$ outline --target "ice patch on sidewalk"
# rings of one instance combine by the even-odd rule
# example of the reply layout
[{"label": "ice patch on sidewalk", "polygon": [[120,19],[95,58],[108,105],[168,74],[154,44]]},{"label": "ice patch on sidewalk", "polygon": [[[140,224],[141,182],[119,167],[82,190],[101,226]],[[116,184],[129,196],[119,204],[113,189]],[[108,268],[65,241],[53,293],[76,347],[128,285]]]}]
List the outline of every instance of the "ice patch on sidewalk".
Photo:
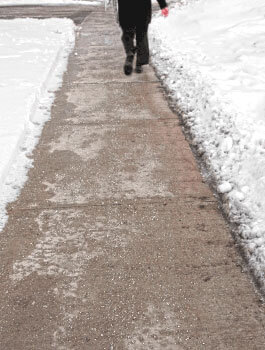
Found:
[{"label": "ice patch on sidewalk", "polygon": [[[45,211],[39,215],[37,222],[42,236],[37,242],[32,252],[25,258],[14,263],[11,278],[14,282],[18,282],[35,272],[39,275],[50,276],[56,276],[60,275],[66,277],[73,278],[73,282],[79,277],[82,270],[82,265],[99,254],[99,251],[89,253],[88,243],[86,241],[86,230],[74,229],[77,218],[82,216],[82,212],[67,210],[56,213]],[[73,295],[75,289],[74,288],[70,291]]]},{"label": "ice patch on sidewalk", "polygon": [[135,321],[136,325],[135,329],[133,333],[127,337],[128,339],[124,341],[124,345],[125,349],[130,350],[144,350],[149,349],[158,350],[162,349],[169,350],[182,350],[185,348],[181,346],[182,340],[176,332],[176,328],[180,327],[179,322],[175,319],[175,315],[169,310],[168,306],[164,305],[157,308],[153,305],[149,304],[147,309],[143,316],[141,321]]},{"label": "ice patch on sidewalk", "polygon": [[100,152],[104,146],[104,136],[108,128],[89,128],[81,126],[80,128],[74,130],[72,129],[68,131],[63,131],[59,139],[50,143],[50,152],[52,153],[56,151],[68,151],[74,153],[81,158],[84,162],[90,160],[97,158]]},{"label": "ice patch on sidewalk", "polygon": [[[117,173],[120,183],[121,190],[124,195],[127,199],[150,197],[173,197],[173,194],[169,191],[165,182],[158,181],[155,177],[156,172],[162,169],[162,166],[156,157],[154,153],[151,148],[146,145],[142,146],[143,145],[139,144],[126,154],[127,159],[135,159],[134,153],[139,153],[139,158],[137,163],[132,163]],[[126,160],[124,162],[126,165]]]},{"label": "ice patch on sidewalk", "polygon": [[89,298],[93,298],[94,288],[93,284],[84,294],[84,279],[90,268],[92,259],[101,259],[105,260],[104,255],[125,248],[132,238],[133,230],[128,231],[128,226],[119,219],[112,218],[112,215],[106,215],[105,208],[101,208],[98,212],[92,211],[71,209],[57,210],[43,210],[36,218],[37,227],[35,233],[36,239],[30,251],[13,263],[13,273],[10,277],[15,286],[27,279],[35,279],[36,275],[43,276],[44,281],[48,277],[53,278],[56,282],[52,291],[60,307],[60,315],[58,315],[57,326],[53,333],[53,347],[57,349],[61,349],[65,343],[65,339],[68,335],[67,332],[80,313],[83,303],[87,304]]}]

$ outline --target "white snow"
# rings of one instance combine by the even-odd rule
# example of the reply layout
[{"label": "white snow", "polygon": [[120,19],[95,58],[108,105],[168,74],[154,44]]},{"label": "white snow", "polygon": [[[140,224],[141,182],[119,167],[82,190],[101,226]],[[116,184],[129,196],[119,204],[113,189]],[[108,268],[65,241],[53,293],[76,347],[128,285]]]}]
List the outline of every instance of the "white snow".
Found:
[{"label": "white snow", "polygon": [[40,136],[43,125],[50,118],[50,108],[54,98],[54,92],[59,88],[62,81],[62,76],[67,66],[68,55],[73,47],[75,39],[75,27],[72,21],[68,19],[48,19],[44,20],[28,19],[17,19],[0,21],[0,231],[4,226],[7,219],[5,212],[6,204],[16,198],[27,177],[27,169],[32,166],[32,161],[29,157]]},{"label": "white snow", "polygon": [[95,0],[97,1],[89,0],[0,0],[0,6],[10,6],[29,5],[69,5],[73,4],[78,5],[89,5],[89,6],[93,5],[97,5],[101,4],[102,0]]},{"label": "white snow", "polygon": [[221,194],[225,208],[231,220],[239,225],[238,237],[257,276],[264,285],[265,259],[265,5],[264,0],[187,0],[172,7],[168,19],[157,17],[151,26],[153,61],[157,68],[158,73],[171,93],[172,97],[182,112],[184,121],[192,136],[193,142],[215,182],[216,188]]}]

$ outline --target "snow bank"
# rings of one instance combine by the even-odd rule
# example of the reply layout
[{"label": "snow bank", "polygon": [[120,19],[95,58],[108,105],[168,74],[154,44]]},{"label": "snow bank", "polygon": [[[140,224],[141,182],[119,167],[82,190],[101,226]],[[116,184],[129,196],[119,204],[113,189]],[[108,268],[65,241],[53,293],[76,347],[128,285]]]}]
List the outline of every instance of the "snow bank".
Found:
[{"label": "snow bank", "polygon": [[5,209],[7,203],[14,200],[18,194],[26,179],[27,169],[32,166],[32,161],[28,158],[37,142],[44,124],[50,118],[50,108],[54,98],[54,93],[60,86],[63,74],[66,69],[69,52],[73,48],[75,37],[73,21],[66,19],[49,19],[45,20],[25,19],[18,19],[14,20],[0,20],[0,231],[7,220]]},{"label": "snow bank", "polygon": [[216,188],[220,193],[224,201],[224,207],[232,221],[239,225],[238,235],[252,268],[264,287],[265,257],[265,7],[264,0],[199,0],[186,2],[186,6],[176,5],[171,10],[168,18],[156,18],[151,27],[153,59],[159,74],[170,91],[173,98],[183,113],[183,118],[193,137],[193,141],[216,183]]},{"label": "snow bank", "polygon": [[98,5],[102,3],[102,0],[92,1],[94,0],[0,0],[0,6],[9,6],[28,5],[69,5],[73,4],[84,5]]}]

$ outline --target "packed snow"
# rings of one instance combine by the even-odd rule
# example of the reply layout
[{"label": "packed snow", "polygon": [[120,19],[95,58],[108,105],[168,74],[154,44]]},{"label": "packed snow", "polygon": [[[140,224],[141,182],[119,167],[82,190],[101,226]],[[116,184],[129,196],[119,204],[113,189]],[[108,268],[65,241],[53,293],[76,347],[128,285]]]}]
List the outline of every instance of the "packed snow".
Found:
[{"label": "packed snow", "polygon": [[27,169],[33,166],[29,156],[37,142],[44,124],[50,117],[50,108],[54,98],[54,92],[59,88],[62,81],[62,76],[67,66],[68,55],[73,47],[75,39],[75,27],[72,21],[68,19],[48,19],[44,20],[28,19],[17,19],[13,20],[0,20],[0,143],[0,230],[2,229],[7,219],[5,212],[6,204],[15,199],[24,183],[27,175]]},{"label": "packed snow", "polygon": [[0,6],[8,6],[29,5],[73,5],[71,4],[78,5],[87,5],[91,6],[92,5],[97,5],[101,4],[102,0],[95,0],[97,1],[89,0],[0,0]]},{"label": "packed snow", "polygon": [[151,27],[153,61],[162,80],[170,92],[172,98],[180,109],[186,126],[190,132],[193,143],[204,162],[223,200],[224,208],[232,221],[238,225],[238,239],[244,248],[252,268],[264,287],[265,257],[265,5],[264,0],[186,0],[178,3],[170,9],[170,16],[166,19],[157,16]]}]

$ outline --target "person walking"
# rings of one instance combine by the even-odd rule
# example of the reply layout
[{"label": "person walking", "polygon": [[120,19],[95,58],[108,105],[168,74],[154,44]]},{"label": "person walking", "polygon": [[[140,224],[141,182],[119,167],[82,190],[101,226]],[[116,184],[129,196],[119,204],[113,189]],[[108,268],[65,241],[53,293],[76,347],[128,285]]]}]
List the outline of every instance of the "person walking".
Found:
[{"label": "person walking", "polygon": [[[148,27],[151,21],[152,11],[152,7],[151,0],[118,0],[118,18],[120,26],[122,30],[122,41],[126,54],[126,58],[124,66],[124,73],[129,76],[133,70],[133,63],[134,57],[136,54],[136,62],[135,73],[142,73],[143,69],[142,66],[149,64],[149,55],[148,32]],[[169,13],[166,0],[157,0],[161,9],[163,16],[167,17]],[[136,46],[133,44],[136,38]]]}]

